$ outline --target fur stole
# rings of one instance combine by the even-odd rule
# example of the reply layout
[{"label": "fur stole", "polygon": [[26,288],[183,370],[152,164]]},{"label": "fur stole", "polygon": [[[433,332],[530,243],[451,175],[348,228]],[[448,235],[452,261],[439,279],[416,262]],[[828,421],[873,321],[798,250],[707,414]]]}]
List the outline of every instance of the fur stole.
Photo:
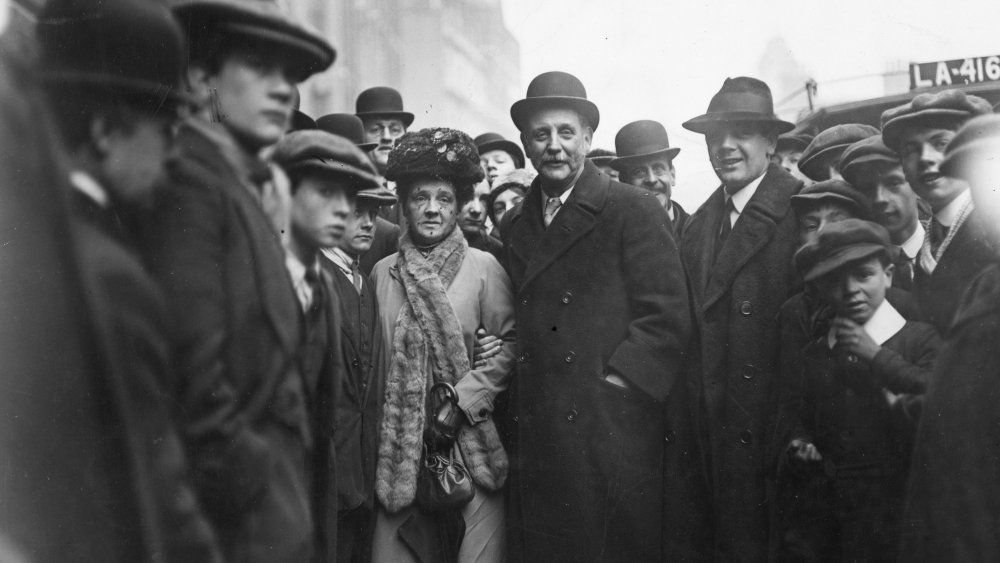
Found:
[{"label": "fur stole", "polygon": [[[442,381],[455,383],[471,371],[460,323],[445,293],[463,263],[468,246],[460,229],[456,229],[425,258],[406,233],[402,236],[397,262],[399,276],[405,289],[407,303],[400,311],[393,339],[390,365],[387,377],[384,413],[381,427],[376,475],[376,494],[387,510],[392,514],[413,503],[422,453],[423,432],[427,418],[427,391],[431,384]],[[458,443],[467,467],[478,486],[497,491],[506,479],[509,464],[493,421],[489,419],[475,426],[465,426],[459,432]]]}]

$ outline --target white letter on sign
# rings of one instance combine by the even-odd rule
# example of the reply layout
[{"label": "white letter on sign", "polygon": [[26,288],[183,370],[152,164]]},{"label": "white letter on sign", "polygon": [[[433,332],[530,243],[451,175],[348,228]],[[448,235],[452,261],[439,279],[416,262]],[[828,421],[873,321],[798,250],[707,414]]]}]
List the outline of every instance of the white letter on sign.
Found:
[{"label": "white letter on sign", "polygon": [[942,61],[943,62],[938,62],[937,67],[935,82],[936,86],[948,85],[952,85],[952,80],[946,63]]}]

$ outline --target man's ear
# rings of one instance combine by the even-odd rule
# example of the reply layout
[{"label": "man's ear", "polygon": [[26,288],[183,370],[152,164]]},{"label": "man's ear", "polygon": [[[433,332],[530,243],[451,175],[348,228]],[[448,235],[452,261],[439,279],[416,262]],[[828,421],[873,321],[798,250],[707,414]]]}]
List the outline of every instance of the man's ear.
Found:
[{"label": "man's ear", "polygon": [[209,100],[212,86],[212,75],[204,68],[199,65],[189,65],[186,72],[184,73],[185,85],[192,96],[196,99],[198,107],[205,107]]},{"label": "man's ear", "polygon": [[884,269],[888,281],[890,286],[891,285],[895,268],[893,264],[889,263]]}]

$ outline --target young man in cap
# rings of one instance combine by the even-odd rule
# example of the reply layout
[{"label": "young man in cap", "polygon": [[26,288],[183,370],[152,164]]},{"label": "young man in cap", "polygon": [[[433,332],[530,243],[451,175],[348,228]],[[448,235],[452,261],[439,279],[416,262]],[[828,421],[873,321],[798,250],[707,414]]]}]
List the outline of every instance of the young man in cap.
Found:
[{"label": "young man in cap", "polygon": [[650,120],[640,120],[628,124],[618,131],[615,139],[617,158],[611,161],[610,166],[618,171],[620,181],[652,191],[671,219],[672,232],[678,241],[688,215],[679,205],[672,201],[672,189],[675,183],[676,172],[672,161],[681,149],[670,146],[665,128],[658,122]]},{"label": "young man in cap", "polygon": [[587,155],[588,160],[595,164],[601,172],[606,174],[615,180],[619,180],[619,172],[609,165],[617,156],[615,152],[606,149],[594,148]]},{"label": "young man in cap", "polygon": [[798,166],[801,172],[813,181],[821,181],[831,179],[842,179],[839,167],[842,155],[846,148],[853,143],[878,134],[878,129],[866,124],[841,124],[830,127],[816,135],[803,151]]},{"label": "young man in cap", "polygon": [[474,142],[480,155],[480,161],[485,172],[489,187],[493,186],[497,178],[518,169],[523,169],[525,165],[525,159],[524,154],[520,146],[496,133],[485,133],[475,137]]},{"label": "young man in cap", "polygon": [[[916,562],[961,561],[995,561],[1000,559],[1000,537],[995,533],[1000,526],[1000,470],[996,460],[1000,457],[1000,443],[996,438],[996,430],[1000,425],[998,370],[1000,359],[1000,253],[994,252],[984,269],[975,276],[964,295],[939,358],[925,399],[914,450],[899,560]],[[996,249],[1000,240],[1000,199],[997,187],[1000,183],[1000,116],[990,115],[970,120],[951,141],[939,170],[950,177],[963,179],[970,185],[977,212],[992,219],[984,224],[984,230]]]},{"label": "young man in cap", "polygon": [[[370,274],[375,264],[382,258],[397,253],[400,234],[399,226],[379,216],[375,218],[375,222],[373,226],[373,239],[368,249],[360,255],[360,268],[366,275]],[[317,119],[317,128],[344,137],[352,141],[365,153],[369,153],[378,146],[378,142],[367,142],[363,122],[355,115],[343,113],[336,113],[323,116]],[[394,202],[378,208],[393,206]]]},{"label": "young man in cap", "polygon": [[[82,298],[91,315],[92,339],[101,376],[90,391],[75,398],[77,405],[60,405],[61,412],[86,411],[91,404],[86,395],[98,397],[96,407],[105,413],[98,424],[106,435],[100,444],[85,442],[91,451],[79,452],[83,444],[61,446],[78,453],[77,469],[88,483],[74,485],[57,510],[88,505],[87,497],[111,493],[92,514],[79,514],[75,526],[95,534],[80,541],[71,533],[56,559],[131,560],[221,561],[214,535],[187,480],[187,467],[182,444],[172,423],[176,381],[169,367],[163,298],[139,257],[137,227],[150,207],[172,139],[171,130],[186,99],[178,93],[184,45],[182,32],[168,10],[160,5],[113,0],[96,5],[78,0],[52,0],[40,14],[38,32],[41,57],[39,66],[51,115],[67,157],[68,174],[57,186],[70,185],[71,247],[77,252],[78,266],[63,273],[76,276],[86,295]],[[119,545],[90,545],[101,540],[110,515],[119,529]],[[77,440],[75,428],[71,434],[45,436],[57,441]],[[106,470],[118,478],[106,484],[101,476]],[[112,59],[94,54],[109,52],[121,54]],[[111,462],[99,458],[116,452]],[[58,160],[49,164],[61,171]],[[49,552],[46,547],[31,556]],[[160,65],[147,64],[154,57]]]},{"label": "young man in cap", "polygon": [[487,230],[486,223],[488,216],[490,188],[488,181],[484,179],[476,185],[473,198],[463,206],[459,213],[458,224],[464,235],[469,246],[487,252],[495,257],[498,262],[502,260],[502,244],[500,240],[490,235]]},{"label": "young man in cap", "polygon": [[850,145],[843,153],[840,166],[841,173],[846,181],[872,201],[873,211],[873,220],[887,229],[892,242],[902,250],[893,278],[893,285],[909,291],[912,287],[917,258],[925,236],[925,230],[919,219],[918,198],[908,184],[898,156],[884,144],[881,135],[876,135]]},{"label": "young man in cap", "polygon": [[802,157],[804,151],[813,138],[811,135],[786,133],[779,136],[774,154],[771,161],[780,166],[787,172],[798,179],[804,182],[806,186],[813,181],[799,169],[798,164]]},{"label": "young man in cap", "polygon": [[[817,546],[819,552],[842,561],[895,561],[912,443],[917,421],[908,405],[925,392],[942,341],[930,324],[906,320],[885,298],[891,286],[895,250],[884,227],[867,221],[848,219],[824,226],[816,238],[796,253],[795,262],[806,283],[815,285],[820,298],[831,305],[835,313],[828,329],[803,349],[802,381],[791,417],[796,425],[784,451],[787,464],[801,474],[823,475],[832,490],[834,524]],[[816,506],[816,514],[825,507]]]},{"label": "young man in cap", "polygon": [[227,0],[181,0],[174,4],[174,12],[191,35],[185,75],[191,94],[203,102],[202,110],[178,130],[178,150],[170,165],[170,187],[151,230],[151,266],[167,293],[181,399],[181,421],[198,491],[228,559],[243,561],[303,561],[326,556],[322,525],[312,477],[320,474],[310,463],[325,443],[315,438],[308,386],[299,361],[304,335],[301,308],[286,269],[282,236],[289,236],[290,204],[286,177],[257,156],[262,148],[275,144],[287,130],[293,108],[295,83],[331,65],[335,52],[325,40],[290,19],[273,0],[244,3]]},{"label": "young man in cap", "polygon": [[984,99],[967,95],[958,89],[929,94],[920,94],[907,104],[885,111],[882,116],[882,134],[885,145],[899,154],[906,180],[917,195],[929,204],[933,215],[917,261],[919,265],[914,275],[914,291],[922,320],[933,324],[943,334],[947,332],[962,295],[976,273],[990,262],[993,252],[984,223],[995,220],[975,213],[975,206],[965,180],[943,176],[939,167],[948,143],[962,124],[975,116],[992,113],[992,106]]},{"label": "young man in cap", "polygon": [[768,515],[771,479],[764,462],[769,452],[772,426],[778,403],[776,394],[779,358],[778,310],[796,288],[791,258],[798,245],[797,223],[789,200],[803,185],[770,160],[778,135],[794,126],[775,117],[770,90],[762,81],[747,77],[728,78],[711,101],[706,113],[682,124],[685,128],[705,135],[710,160],[722,184],[688,221],[682,238],[681,253],[689,278],[700,339],[692,355],[692,377],[700,396],[695,398],[713,492],[714,548],[719,561],[763,561],[767,556],[769,536]]},{"label": "young man in cap", "polygon": [[529,188],[536,175],[533,171],[521,168],[498,177],[492,186],[487,203],[487,211],[494,226],[491,236],[500,237],[500,226],[503,215],[512,209],[523,200],[525,194]]},{"label": "young man in cap", "polygon": [[511,114],[526,152],[538,172],[522,203],[503,216],[504,262],[515,288],[518,363],[512,405],[516,455],[511,477],[508,529],[511,560],[587,560],[610,558],[626,561],[652,561],[692,556],[705,524],[698,519],[700,478],[696,471],[682,362],[691,331],[686,287],[667,215],[651,193],[613,181],[585,159],[600,116],[577,77],[561,72],[547,72],[530,83],[526,98],[513,104]]}]

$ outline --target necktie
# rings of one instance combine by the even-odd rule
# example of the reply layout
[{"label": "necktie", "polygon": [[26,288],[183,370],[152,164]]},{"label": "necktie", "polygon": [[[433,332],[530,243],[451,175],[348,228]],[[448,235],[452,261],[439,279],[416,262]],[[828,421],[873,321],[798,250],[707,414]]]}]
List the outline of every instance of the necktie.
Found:
[{"label": "necktie", "polygon": [[942,225],[935,216],[931,221],[929,231],[931,246],[931,251],[935,256],[942,243],[947,236],[949,228]]},{"label": "necktie", "polygon": [[354,259],[351,264],[351,273],[354,286],[359,296],[362,292],[362,279],[359,270],[359,259]]},{"label": "necktie", "polygon": [[562,203],[559,197],[549,197],[546,201],[543,217],[544,224],[546,228],[550,225],[555,216],[562,204]]},{"label": "necktie", "polygon": [[722,248],[732,229],[732,221],[731,216],[736,210],[731,198],[727,198],[725,202],[720,229],[716,245],[716,257],[720,253]]},{"label": "necktie", "polygon": [[306,312],[318,310],[322,304],[322,290],[319,277],[317,273],[314,269],[310,268],[306,270],[305,281],[311,292],[311,297],[308,304],[305,305]]},{"label": "necktie", "polygon": [[914,273],[914,265],[909,258],[903,255],[899,261],[895,277],[892,286],[909,291],[912,289],[912,285]]}]

